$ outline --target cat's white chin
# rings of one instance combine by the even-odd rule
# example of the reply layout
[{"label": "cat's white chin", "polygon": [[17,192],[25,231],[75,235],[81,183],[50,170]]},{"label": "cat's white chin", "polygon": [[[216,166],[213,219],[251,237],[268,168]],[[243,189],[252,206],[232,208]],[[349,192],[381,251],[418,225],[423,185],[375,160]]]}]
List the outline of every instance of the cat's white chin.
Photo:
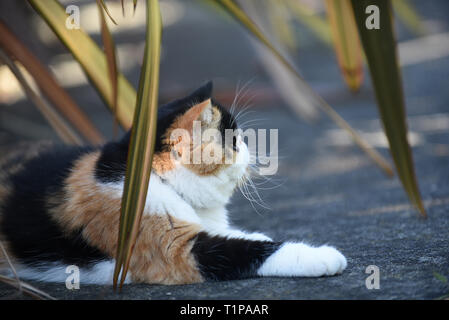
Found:
[{"label": "cat's white chin", "polygon": [[225,167],[217,173],[212,175],[199,175],[181,164],[177,164],[175,168],[162,174],[162,178],[171,185],[172,188],[187,202],[195,209],[207,209],[223,207],[228,203],[238,184],[246,173],[249,163],[250,156],[249,151],[245,143],[241,141],[239,143],[239,151],[237,154],[236,161],[232,165]]}]

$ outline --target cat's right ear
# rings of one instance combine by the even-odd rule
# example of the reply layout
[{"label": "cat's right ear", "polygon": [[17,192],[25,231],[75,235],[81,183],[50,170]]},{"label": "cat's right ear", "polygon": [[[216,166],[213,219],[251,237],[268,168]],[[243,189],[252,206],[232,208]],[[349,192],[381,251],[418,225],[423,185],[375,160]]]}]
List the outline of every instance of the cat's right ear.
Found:
[{"label": "cat's right ear", "polygon": [[212,103],[210,98],[194,105],[190,108],[183,114],[178,117],[175,122],[173,126],[174,128],[187,130],[188,132],[192,132],[193,126],[194,121],[198,121],[205,122],[211,121],[212,117]]}]

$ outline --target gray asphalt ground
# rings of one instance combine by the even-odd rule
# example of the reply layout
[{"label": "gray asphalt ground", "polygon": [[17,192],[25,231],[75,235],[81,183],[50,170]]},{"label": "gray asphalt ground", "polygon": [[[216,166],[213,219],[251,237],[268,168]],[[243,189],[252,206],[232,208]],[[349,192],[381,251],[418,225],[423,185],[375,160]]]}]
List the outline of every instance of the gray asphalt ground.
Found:
[{"label": "gray asphalt ground", "polygon": [[[409,65],[402,69],[409,125],[417,178],[428,215],[424,220],[410,205],[397,177],[389,178],[357,148],[350,141],[340,129],[323,115],[317,123],[309,124],[296,117],[292,111],[279,100],[256,104],[246,119],[260,119],[256,127],[279,130],[279,171],[270,181],[260,180],[260,196],[270,209],[251,203],[240,194],[236,194],[229,208],[235,225],[246,230],[263,232],[277,240],[301,240],[318,245],[326,243],[338,247],[348,259],[348,268],[340,276],[316,278],[265,278],[175,286],[144,285],[126,285],[120,293],[114,293],[110,286],[82,285],[79,290],[67,290],[64,284],[31,283],[58,299],[437,299],[449,294],[449,284],[443,280],[449,276],[449,112],[449,56]],[[164,34],[165,54],[161,71],[163,76],[161,90],[165,92],[178,83],[185,83],[189,74],[193,79],[184,88],[199,84],[206,79],[215,79],[217,91],[228,82],[246,81],[255,76],[253,87],[271,87],[239,27],[217,19],[203,18],[202,23],[191,24],[201,14],[189,8],[189,13],[180,25],[171,27]],[[357,95],[350,94],[343,85],[332,52],[319,44],[313,43],[302,50],[299,64],[305,76],[312,84],[352,126],[359,130],[384,155],[390,159],[384,140],[372,90],[368,80]],[[2,129],[0,139],[5,143],[21,136],[4,125],[6,121],[20,115],[40,121],[27,102],[23,101],[0,109]],[[105,113],[100,101],[88,86],[69,89],[70,93],[84,106],[88,103],[95,120],[105,132],[110,132],[110,121],[104,121]],[[197,45],[202,49],[211,49],[210,56],[204,63],[190,54],[186,55],[188,68],[181,68],[179,53]],[[432,5],[422,7],[423,14],[437,20],[444,12],[449,12],[446,1],[432,1]],[[380,273],[380,288],[370,290],[366,288],[367,268],[371,265],[378,266]],[[217,62],[211,61],[215,54],[232,44],[239,57],[234,57],[231,50]],[[15,291],[0,284],[0,298],[10,298]],[[218,41],[207,32],[216,32],[223,37]],[[51,137],[51,131],[42,129],[42,135],[46,138]],[[136,81],[136,70],[129,72],[128,77]],[[402,40],[406,41],[408,36],[405,32]],[[177,52],[177,59],[169,58]],[[446,24],[441,32],[449,30]]]}]

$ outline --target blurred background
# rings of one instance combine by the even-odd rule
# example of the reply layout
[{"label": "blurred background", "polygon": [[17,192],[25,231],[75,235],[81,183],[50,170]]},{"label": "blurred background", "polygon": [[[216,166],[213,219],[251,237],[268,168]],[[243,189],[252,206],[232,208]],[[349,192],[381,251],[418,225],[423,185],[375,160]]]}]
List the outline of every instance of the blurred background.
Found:
[{"label": "blurred background", "polygon": [[[326,290],[327,297],[371,298],[366,290],[360,287],[359,271],[353,268],[369,265],[374,259],[390,282],[383,284],[382,298],[408,297],[421,298],[447,293],[447,287],[433,278],[433,271],[448,275],[447,241],[449,218],[449,2],[445,0],[416,0],[407,2],[414,11],[397,10],[396,31],[409,128],[409,137],[422,197],[430,219],[427,223],[419,223],[417,210],[412,209],[397,177],[389,178],[354,144],[347,134],[318,110],[299,110],[284,93],[288,83],[271,65],[247,32],[220,8],[199,0],[160,0],[163,24],[159,104],[184,96],[208,80],[213,80],[215,98],[227,105],[231,104],[237,92],[242,91],[237,109],[248,108],[241,120],[248,127],[271,129],[279,129],[279,169],[276,175],[256,180],[257,192],[253,191],[250,201],[240,194],[236,195],[231,207],[233,222],[247,229],[261,231],[278,239],[305,238],[317,243],[331,242],[348,254],[350,267],[345,277],[332,280],[334,285],[346,280],[344,294]],[[373,89],[367,68],[363,84],[356,94],[350,91],[343,80],[326,25],[324,1],[298,0],[301,8],[295,11],[278,8],[259,14],[264,26],[315,91],[321,96],[370,143],[392,163],[387,142],[380,123]],[[50,70],[107,139],[114,139],[113,117],[76,62],[38,15],[24,1],[2,0],[0,4],[0,17]],[[0,146],[13,149],[17,141],[50,140],[61,142],[45,119],[27,98],[7,66],[0,65]],[[134,17],[132,13],[132,1],[125,1],[126,17],[122,16],[120,1],[106,1],[107,5],[118,26],[110,25],[117,47],[120,70],[136,89],[144,50],[145,19],[144,2],[139,1]],[[64,6],[71,4],[79,6],[81,27],[101,46],[101,37],[97,5],[93,0],[60,0]],[[295,284],[287,280],[249,291],[243,285],[239,297],[272,298],[304,297]],[[211,288],[201,293],[210,298],[226,296],[226,287],[222,291]],[[307,297],[324,297],[311,282]],[[279,30],[279,15],[289,22],[289,30]],[[418,262],[422,262],[418,275],[410,272]],[[191,293],[177,296],[188,298],[198,294],[194,286]],[[166,289],[160,288],[152,293],[164,297]],[[414,281],[403,282],[408,274]]]},{"label": "blurred background", "polygon": [[[257,109],[267,108],[290,112],[273,78],[273,74],[264,67],[266,63],[246,31],[221,9],[209,1],[193,0],[160,0],[164,30],[160,77],[160,99],[161,103],[180,97],[208,80],[214,80],[216,97],[229,105],[233,100],[238,88],[246,87],[241,106],[251,97],[251,106]],[[374,101],[368,72],[361,90],[356,94],[351,94],[343,82],[331,41],[331,36],[325,25],[326,20],[324,1],[298,0],[301,6],[298,11],[291,12],[280,6],[274,11],[262,13],[271,26],[264,28],[285,50],[308,83],[335,108],[351,109],[355,112],[373,107]],[[413,97],[417,92],[437,95],[444,101],[446,61],[449,51],[448,19],[449,5],[445,0],[417,1],[410,2],[419,18],[419,24],[402,19],[397,19],[397,35],[401,64],[403,68],[408,110],[412,115],[416,102]],[[89,115],[107,138],[112,136],[112,116],[89,83],[78,64],[61,44],[42,19],[23,1],[6,0],[0,3],[0,16],[12,31],[31,48],[38,58],[49,66],[60,83]],[[34,139],[46,138],[57,139],[41,115],[27,100],[14,76],[6,66],[0,66],[0,129],[15,136]],[[120,69],[132,84],[137,87],[144,47],[145,12],[142,7],[145,3],[141,0],[133,17],[131,1],[126,2],[126,17],[122,16],[120,1],[107,1],[109,9],[118,25],[110,24],[117,47]],[[95,1],[85,0],[62,0],[62,5],[79,5],[81,28],[88,32],[101,47],[101,38],[98,11]],[[419,77],[424,79],[432,74],[432,81],[413,82],[408,72],[417,66],[421,68]],[[421,113],[430,112],[434,104],[430,99],[419,104]],[[314,111],[315,125],[319,126],[323,116]],[[281,20],[289,22],[289,30],[280,30],[285,24],[278,24]],[[379,136],[377,144],[383,144]]]}]

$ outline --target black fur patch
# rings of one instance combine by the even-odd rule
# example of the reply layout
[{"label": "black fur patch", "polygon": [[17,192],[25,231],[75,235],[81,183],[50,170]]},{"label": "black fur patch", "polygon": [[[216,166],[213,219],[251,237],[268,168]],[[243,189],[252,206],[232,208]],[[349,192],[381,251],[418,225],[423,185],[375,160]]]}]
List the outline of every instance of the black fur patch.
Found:
[{"label": "black fur patch", "polygon": [[76,264],[80,267],[95,261],[107,259],[105,255],[95,248],[88,245],[81,236],[81,230],[70,234],[65,233],[57,223],[52,219],[47,211],[46,197],[55,194],[61,194],[64,186],[64,181],[68,176],[74,163],[80,156],[93,150],[92,148],[64,147],[60,147],[44,152],[26,163],[23,169],[9,178],[11,186],[11,192],[0,209],[2,214],[1,232],[6,239],[14,257],[25,263],[32,264],[38,260],[52,262],[61,261],[68,264]]},{"label": "black fur patch", "polygon": [[205,232],[200,232],[195,240],[192,252],[198,263],[201,273],[206,279],[213,280],[229,280],[242,279],[256,276],[256,271],[268,257],[280,247],[280,244],[275,242],[227,238],[219,236],[211,236]]}]

